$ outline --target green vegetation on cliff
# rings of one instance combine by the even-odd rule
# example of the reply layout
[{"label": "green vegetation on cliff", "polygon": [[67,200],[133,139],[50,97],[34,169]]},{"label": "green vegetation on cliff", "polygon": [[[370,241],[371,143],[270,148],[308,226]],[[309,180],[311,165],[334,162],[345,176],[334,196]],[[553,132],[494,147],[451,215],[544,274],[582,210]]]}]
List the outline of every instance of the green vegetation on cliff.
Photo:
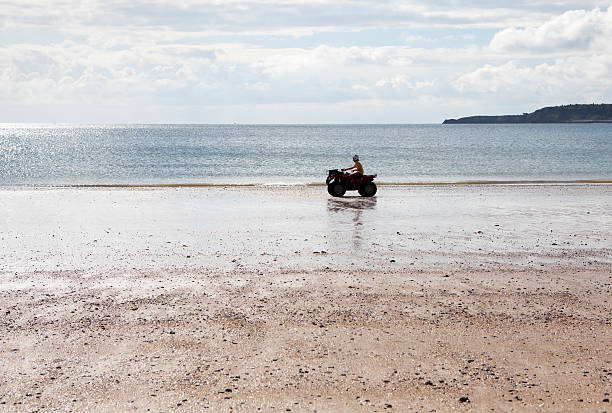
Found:
[{"label": "green vegetation on cliff", "polygon": [[612,122],[612,104],[574,104],[559,106],[542,108],[532,113],[525,113],[521,115],[479,116],[473,116],[456,119],[448,119],[443,122],[445,124],[486,124],[509,123],[580,123],[603,122]]}]

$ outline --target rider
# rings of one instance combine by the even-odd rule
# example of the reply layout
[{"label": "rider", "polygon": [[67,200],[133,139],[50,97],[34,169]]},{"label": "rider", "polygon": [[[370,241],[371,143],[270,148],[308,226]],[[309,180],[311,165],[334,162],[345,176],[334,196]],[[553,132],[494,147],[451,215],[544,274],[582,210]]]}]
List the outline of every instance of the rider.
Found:
[{"label": "rider", "polygon": [[363,167],[359,161],[359,156],[356,154],[353,156],[354,166],[351,167],[344,170],[351,173],[351,175],[353,175],[357,177],[363,175],[364,171]]}]

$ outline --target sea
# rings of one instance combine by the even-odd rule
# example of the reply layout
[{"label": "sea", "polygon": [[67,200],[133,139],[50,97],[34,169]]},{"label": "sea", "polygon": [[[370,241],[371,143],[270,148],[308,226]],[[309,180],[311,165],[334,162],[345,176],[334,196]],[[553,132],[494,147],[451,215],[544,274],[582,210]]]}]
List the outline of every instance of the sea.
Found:
[{"label": "sea", "polygon": [[136,125],[0,124],[0,186],[161,185],[171,184],[218,185],[287,185],[324,183],[327,170],[352,166],[352,155],[358,154],[367,174],[378,174],[377,182],[400,184],[479,181],[549,181],[612,180],[612,124],[587,124],[407,125]]}]

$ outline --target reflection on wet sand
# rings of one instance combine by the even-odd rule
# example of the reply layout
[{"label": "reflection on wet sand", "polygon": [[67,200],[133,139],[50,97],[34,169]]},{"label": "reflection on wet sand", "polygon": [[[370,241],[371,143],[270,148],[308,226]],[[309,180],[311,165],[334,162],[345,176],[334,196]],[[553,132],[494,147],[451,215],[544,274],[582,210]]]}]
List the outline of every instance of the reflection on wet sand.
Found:
[{"label": "reflection on wet sand", "polygon": [[344,210],[362,210],[375,209],[377,202],[377,198],[375,197],[368,198],[359,196],[354,197],[332,198],[328,198],[328,210],[331,212],[336,212]]},{"label": "reflection on wet sand", "polygon": [[[329,198],[327,203],[328,213],[332,227],[332,233],[336,235],[344,233],[348,223],[351,223],[352,233],[352,245],[353,249],[360,250],[362,246],[363,232],[362,234],[363,220],[363,213],[367,210],[372,210],[376,207],[377,201],[377,197],[367,198],[356,196],[358,197]],[[339,237],[345,240],[345,237]]]}]

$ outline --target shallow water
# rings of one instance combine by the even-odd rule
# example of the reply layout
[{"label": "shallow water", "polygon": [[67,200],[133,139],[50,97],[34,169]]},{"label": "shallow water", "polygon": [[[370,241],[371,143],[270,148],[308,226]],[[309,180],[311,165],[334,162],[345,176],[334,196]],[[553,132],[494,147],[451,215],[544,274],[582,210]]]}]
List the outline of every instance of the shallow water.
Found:
[{"label": "shallow water", "polygon": [[437,187],[381,187],[375,198],[348,197],[331,199],[322,187],[268,188],[170,188],[148,189],[0,189],[0,224],[3,249],[0,265],[4,272],[46,270],[121,270],[156,268],[200,268],[218,271],[247,270],[257,271],[326,269],[419,268],[436,264],[474,267],[503,264],[537,266],[541,264],[586,265],[590,263],[612,263],[611,238],[612,185],[476,185]]},{"label": "shallow water", "polygon": [[260,184],[324,182],[327,169],[352,166],[351,155],[359,153],[367,173],[377,173],[381,182],[425,182],[479,180],[549,180],[612,179],[612,124],[482,125],[220,125],[24,125],[0,124],[0,186],[39,185],[177,183],[256,183]]}]

